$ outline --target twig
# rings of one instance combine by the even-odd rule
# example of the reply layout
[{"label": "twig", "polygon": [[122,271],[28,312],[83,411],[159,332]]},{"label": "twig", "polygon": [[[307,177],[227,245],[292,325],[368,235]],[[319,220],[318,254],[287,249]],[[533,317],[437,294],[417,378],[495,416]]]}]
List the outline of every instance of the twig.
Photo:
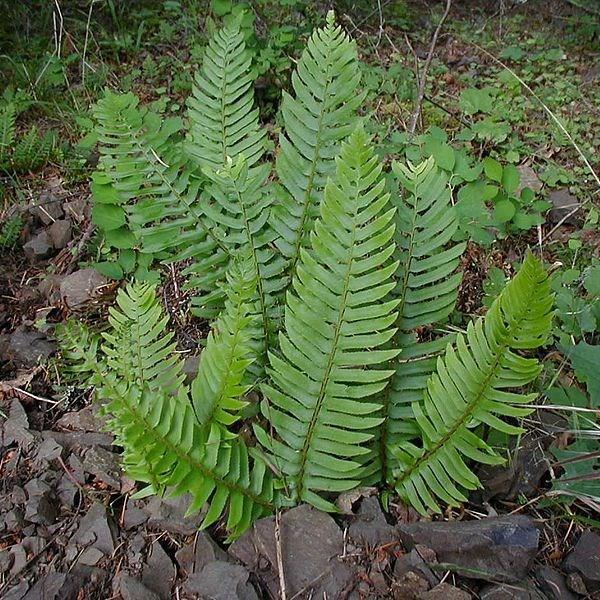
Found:
[{"label": "twig", "polygon": [[553,233],[561,227],[568,219],[574,215],[590,201],[589,197],[587,200],[577,206],[568,213],[558,221],[556,225],[542,238],[541,243],[545,242],[549,238],[551,237]]},{"label": "twig", "polygon": [[85,71],[87,63],[86,60],[89,37],[90,28],[92,13],[94,4],[96,0],[91,0],[87,18],[86,28],[82,58],[82,87],[86,88],[85,87]]},{"label": "twig", "polygon": [[419,83],[417,99],[414,111],[411,118],[409,129],[409,133],[413,135],[416,129],[417,123],[421,114],[422,105],[425,93],[425,85],[428,71],[433,58],[433,55],[441,29],[450,11],[452,3],[452,0],[446,0],[446,7],[444,13],[435,30],[431,41],[428,53]]},{"label": "twig", "polygon": [[281,600],[287,600],[287,596],[282,552],[281,541],[281,513],[276,511],[275,520],[275,530],[276,552],[276,556],[280,589],[280,594]]}]

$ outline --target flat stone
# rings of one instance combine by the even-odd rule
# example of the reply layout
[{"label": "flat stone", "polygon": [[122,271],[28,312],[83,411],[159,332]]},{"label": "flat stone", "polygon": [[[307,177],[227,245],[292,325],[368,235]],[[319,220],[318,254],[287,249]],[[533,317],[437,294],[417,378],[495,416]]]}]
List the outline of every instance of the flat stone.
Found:
[{"label": "flat stone", "polygon": [[391,542],[397,540],[397,534],[395,529],[392,525],[388,524],[386,520],[377,497],[364,497],[361,502],[355,518],[351,523],[348,529],[348,537],[354,541],[372,547],[390,543]]},{"label": "flat stone", "polygon": [[90,267],[74,272],[63,279],[60,285],[60,290],[61,298],[67,307],[73,308],[81,306],[93,298],[97,293],[99,288],[107,284],[108,279]]},{"label": "flat stone", "polygon": [[545,598],[535,587],[531,582],[527,581],[519,584],[501,584],[485,586],[480,592],[480,600],[545,600]]},{"label": "flat stone", "polygon": [[34,479],[29,481],[25,485],[25,490],[28,495],[28,499],[25,505],[25,519],[30,522],[39,524],[50,525],[54,523],[58,514],[58,504],[57,499],[51,487],[46,483],[39,479]]},{"label": "flat stone", "polygon": [[123,600],[160,600],[159,596],[150,590],[139,580],[123,572],[122,572],[114,578],[113,585],[117,592],[122,596]]},{"label": "flat stone", "polygon": [[17,328],[11,335],[7,352],[7,356],[16,367],[21,367],[26,368],[33,367],[47,359],[55,352],[56,348],[55,343],[50,341],[43,333],[36,331],[29,331],[23,328]]},{"label": "flat stone", "polygon": [[153,497],[143,509],[149,516],[147,525],[149,529],[157,531],[166,531],[187,536],[195,534],[199,529],[203,519],[203,514],[198,514],[186,517],[185,514],[191,502],[191,497],[188,493],[174,498],[170,497],[165,498]]},{"label": "flat stone", "polygon": [[3,574],[10,570],[13,564],[14,560],[14,556],[7,550],[0,550],[0,574]]},{"label": "flat stone", "polygon": [[199,367],[200,355],[196,356],[187,356],[184,361],[183,368],[183,372],[185,376],[185,382],[189,384],[195,379],[198,373]]},{"label": "flat stone", "polygon": [[72,228],[70,219],[58,219],[48,228],[48,233],[52,244],[55,249],[64,249],[72,237]]},{"label": "flat stone", "polygon": [[98,432],[102,431],[107,420],[97,414],[97,410],[93,404],[78,411],[66,412],[56,423],[58,427],[72,430],[92,432]]},{"label": "flat stone", "polygon": [[[396,580],[401,580],[407,573],[411,572],[426,580],[430,586],[435,586],[439,583],[439,579],[429,567],[423,557],[424,556],[427,560],[429,564],[435,564],[437,560],[432,550],[418,546],[408,553],[397,557],[394,567],[393,575]],[[422,557],[420,552],[424,552]]]},{"label": "flat stone", "polygon": [[411,571],[405,574],[397,580],[392,583],[391,590],[395,600],[417,600],[431,588],[430,584],[425,578]]},{"label": "flat stone", "polygon": [[200,572],[207,564],[217,561],[227,561],[229,556],[220,548],[216,544],[205,531],[199,531],[193,542],[184,546],[177,551],[175,556],[181,570],[189,574],[196,572]]},{"label": "flat stone", "polygon": [[84,550],[78,558],[77,563],[81,565],[94,566],[98,564],[105,556],[103,552],[98,549],[93,547],[89,547]]},{"label": "flat stone", "polygon": [[15,586],[9,589],[7,593],[3,596],[2,600],[22,600],[29,588],[29,583],[26,581],[22,581]]},{"label": "flat stone", "polygon": [[525,579],[536,555],[539,538],[539,532],[528,517],[518,515],[498,518],[490,518],[474,521],[424,522],[397,525],[397,529],[404,546],[411,551],[418,543],[431,549],[435,552],[441,568],[447,569],[467,577],[496,582],[517,583]]},{"label": "flat stone", "polygon": [[563,564],[563,567],[567,573],[579,575],[586,588],[587,594],[593,594],[600,591],[600,535],[590,531],[584,531],[580,537],[575,547],[566,558]]},{"label": "flat stone", "polygon": [[[550,192],[548,199],[552,206],[548,216],[550,224],[556,224],[568,215],[581,204],[577,197],[571,194],[567,188],[561,188]],[[578,225],[581,221],[581,215],[575,213],[567,218],[563,223],[570,225]]]},{"label": "flat stone", "polygon": [[205,600],[258,600],[258,596],[249,580],[249,573],[243,566],[222,561],[215,561],[206,565],[201,572],[192,574],[187,580],[184,587],[189,594],[197,594]]},{"label": "flat stone", "polygon": [[127,506],[123,516],[123,525],[125,529],[133,529],[145,523],[148,519],[148,515],[140,508],[136,506],[130,501]]},{"label": "flat stone", "polygon": [[95,502],[89,509],[80,522],[79,527],[71,540],[80,546],[93,547],[108,555],[114,551],[115,547],[114,536],[110,522],[110,518],[104,505]]},{"label": "flat stone", "polygon": [[[353,585],[354,571],[350,564],[339,559],[344,547],[343,534],[331,516],[306,505],[302,505],[288,511],[281,516],[280,525],[281,557],[286,578],[287,595],[293,596],[302,590],[313,593],[313,597],[338,597],[342,591]],[[275,596],[278,592],[278,574],[275,532],[275,517],[269,517],[255,522],[253,528],[233,544],[228,553],[241,561],[253,572]]]},{"label": "flat stone", "polygon": [[62,275],[48,274],[40,282],[37,286],[38,291],[49,303],[54,304],[60,300],[60,295],[59,290],[61,281],[65,278]]},{"label": "flat stone", "polygon": [[420,595],[420,600],[468,600],[472,598],[471,594],[447,583],[440,583],[435,587],[428,591]]},{"label": "flat stone", "polygon": [[28,259],[32,261],[48,258],[53,252],[54,247],[53,246],[52,241],[49,235],[46,231],[41,231],[35,235],[23,245],[23,250]]},{"label": "flat stone", "polygon": [[111,447],[114,441],[114,437],[110,434],[104,433],[82,432],[78,431],[68,432],[62,432],[45,430],[42,433],[42,439],[53,439],[60,445],[67,450],[78,450],[93,446]]},{"label": "flat stone", "polygon": [[35,439],[34,435],[29,429],[29,422],[25,411],[18,399],[14,398],[11,403],[7,420],[0,425],[0,441],[2,447],[8,447],[15,443],[26,449],[31,446]]},{"label": "flat stone", "polygon": [[177,572],[175,566],[159,542],[154,542],[150,547],[150,551],[142,572],[142,583],[162,598],[171,598],[171,588],[175,580]]},{"label": "flat stone", "polygon": [[531,166],[527,165],[519,165],[517,168],[520,174],[520,183],[517,191],[519,194],[522,189],[527,187],[536,193],[540,192],[543,186],[541,181]]},{"label": "flat stone", "polygon": [[85,452],[83,459],[83,466],[85,471],[93,475],[99,480],[109,486],[118,491],[121,487],[120,478],[121,473],[120,460],[118,455],[99,446],[93,446]]},{"label": "flat stone", "polygon": [[60,457],[64,449],[54,440],[49,438],[42,441],[37,450],[34,461],[37,467],[40,468],[47,465],[52,461]]},{"label": "flat stone", "polygon": [[576,600],[576,596],[568,589],[564,575],[557,570],[547,565],[541,565],[535,568],[534,576],[536,583],[541,592],[550,600]]}]

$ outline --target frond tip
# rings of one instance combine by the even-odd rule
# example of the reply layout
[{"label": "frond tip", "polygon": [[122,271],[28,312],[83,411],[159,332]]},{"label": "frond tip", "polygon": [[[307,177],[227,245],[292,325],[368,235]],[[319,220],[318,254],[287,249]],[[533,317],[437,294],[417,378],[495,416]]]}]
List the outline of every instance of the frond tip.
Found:
[{"label": "frond tip", "polygon": [[505,390],[525,386],[537,377],[541,369],[537,359],[524,357],[514,351],[536,348],[544,344],[550,332],[553,300],[547,275],[541,264],[532,254],[528,254],[520,271],[495,301],[485,317],[469,324],[466,335],[459,335],[454,345],[448,347],[444,357],[438,359],[436,371],[428,381],[423,404],[415,403],[413,409],[422,441],[421,447],[409,442],[400,443],[395,450],[396,464],[396,490],[423,514],[429,509],[439,512],[438,499],[453,505],[467,500],[462,489],[471,490],[481,486],[478,478],[467,464],[468,459],[485,464],[498,464],[504,461],[473,429],[483,424],[507,434],[519,434],[523,429],[509,422],[505,418],[521,418],[533,410],[519,405],[531,403],[536,397],[536,393],[522,394]]}]

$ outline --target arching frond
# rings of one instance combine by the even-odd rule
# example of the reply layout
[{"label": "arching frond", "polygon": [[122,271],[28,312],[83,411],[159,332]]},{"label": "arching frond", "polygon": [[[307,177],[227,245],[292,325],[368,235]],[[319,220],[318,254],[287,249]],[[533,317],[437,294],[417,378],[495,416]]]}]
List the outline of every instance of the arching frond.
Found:
[{"label": "arching frond", "polygon": [[280,237],[277,243],[284,256],[289,259],[288,274],[292,276],[302,248],[309,246],[309,234],[318,215],[327,177],[335,172],[334,158],[339,154],[340,143],[355,129],[357,121],[356,112],[364,97],[357,90],[360,79],[355,43],[349,39],[335,23],[333,13],[329,12],[326,27],[315,31],[309,40],[292,76],[293,96],[283,92],[281,111],[285,131],[279,137],[280,151],[277,157],[276,170],[283,188],[279,204],[273,212],[273,225]]},{"label": "arching frond", "polygon": [[377,368],[398,353],[380,348],[394,335],[397,300],[386,300],[394,284],[389,282],[398,265],[389,261],[393,251],[393,210],[389,207],[379,164],[364,132],[359,128],[342,147],[335,176],[327,186],[319,220],[311,237],[311,250],[302,250],[292,290],[288,292],[285,313],[285,334],[280,335],[281,356],[270,354],[272,385],[265,385],[262,411],[278,435],[273,438],[259,427],[254,428],[258,439],[272,456],[273,463],[282,473],[293,500],[308,502],[319,508],[331,509],[332,505],[317,493],[349,490],[359,483],[361,465],[357,458],[369,452],[366,443],[373,437],[369,430],[382,423],[378,413],[381,407],[374,398],[385,386],[392,372]]},{"label": "arching frond", "polygon": [[435,368],[436,358],[445,348],[449,341],[448,337],[425,343],[417,343],[416,329],[443,322],[453,310],[462,276],[456,270],[466,244],[452,244],[451,240],[458,227],[458,220],[453,206],[447,177],[431,158],[418,165],[405,166],[395,161],[392,167],[400,185],[400,194],[392,196],[392,202],[396,207],[396,257],[400,265],[396,275],[397,285],[392,294],[399,299],[398,332],[394,340],[395,346],[403,350],[395,363],[395,372],[383,395],[383,415],[385,419],[380,431],[381,439],[379,446],[379,467],[373,470],[389,478],[394,461],[389,453],[391,447],[417,432],[412,413],[412,404],[422,399],[427,380]]},{"label": "arching frond", "polygon": [[5,169],[9,163],[9,157],[12,151],[15,139],[15,126],[17,113],[14,103],[9,102],[0,107],[0,169]]},{"label": "arching frond", "polygon": [[480,423],[507,434],[522,433],[523,429],[508,422],[506,418],[520,418],[533,410],[519,405],[531,403],[536,398],[536,393],[522,394],[505,390],[525,386],[537,377],[541,368],[536,358],[524,358],[519,351],[537,348],[545,343],[550,331],[553,301],[547,276],[541,263],[530,253],[520,270],[495,301],[485,317],[469,324],[466,335],[458,335],[455,344],[448,347],[443,358],[438,358],[436,372],[429,378],[423,402],[412,405],[421,439],[421,446],[408,441],[399,443],[395,451],[397,466],[395,473],[395,486],[398,493],[424,514],[428,509],[439,511],[438,500],[454,505],[467,500],[462,490],[473,490],[481,484],[467,464],[468,460],[495,465],[504,461],[474,430]]},{"label": "arching frond", "polygon": [[187,150],[200,166],[218,169],[230,158],[235,160],[239,155],[244,155],[249,166],[253,165],[263,156],[265,141],[265,132],[258,123],[258,109],[254,107],[253,78],[250,53],[247,49],[238,23],[234,22],[216,32],[205,49],[202,66],[196,74],[192,97],[188,100],[190,125]]}]

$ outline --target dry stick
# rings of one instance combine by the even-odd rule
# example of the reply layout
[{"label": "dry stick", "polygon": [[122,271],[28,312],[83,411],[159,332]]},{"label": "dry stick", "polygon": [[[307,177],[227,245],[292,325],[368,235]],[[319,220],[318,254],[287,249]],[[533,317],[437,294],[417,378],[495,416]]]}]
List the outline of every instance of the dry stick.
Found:
[{"label": "dry stick", "polygon": [[88,13],[86,27],[84,43],[82,58],[82,87],[85,88],[85,71],[87,63],[86,61],[88,44],[92,13],[94,5],[96,0],[91,0]]},{"label": "dry stick", "polygon": [[283,562],[281,542],[281,513],[278,511],[275,516],[275,530],[276,552],[276,557],[280,590],[280,596],[281,600],[287,600],[287,595]]},{"label": "dry stick", "polygon": [[409,132],[412,136],[415,133],[418,120],[420,116],[425,92],[425,87],[427,75],[433,56],[437,42],[438,37],[442,27],[450,11],[452,3],[452,0],[446,0],[446,7],[444,13],[435,30],[430,45],[429,50],[421,76],[419,83],[417,100],[415,106],[415,108],[410,121]]}]

